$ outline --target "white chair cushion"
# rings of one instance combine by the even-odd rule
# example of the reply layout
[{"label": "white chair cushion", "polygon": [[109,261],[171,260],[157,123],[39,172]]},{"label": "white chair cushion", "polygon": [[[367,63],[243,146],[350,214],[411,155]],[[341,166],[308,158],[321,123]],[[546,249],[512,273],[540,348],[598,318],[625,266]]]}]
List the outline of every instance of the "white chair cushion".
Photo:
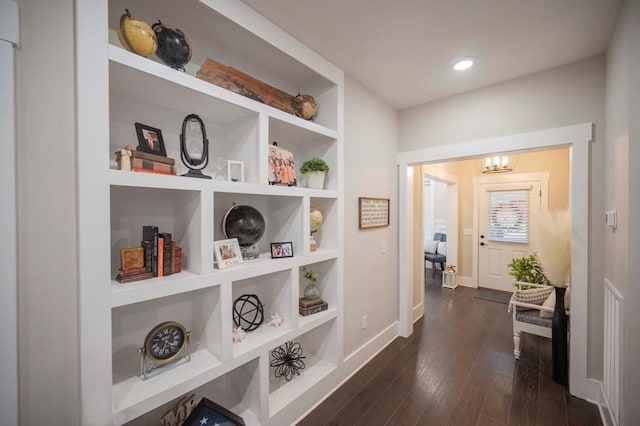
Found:
[{"label": "white chair cushion", "polygon": [[438,246],[438,241],[431,240],[426,238],[425,243],[425,248],[424,246],[425,253],[434,254],[436,253]]},{"label": "white chair cushion", "polygon": [[446,255],[446,242],[438,242],[437,247],[436,253],[442,255]]}]

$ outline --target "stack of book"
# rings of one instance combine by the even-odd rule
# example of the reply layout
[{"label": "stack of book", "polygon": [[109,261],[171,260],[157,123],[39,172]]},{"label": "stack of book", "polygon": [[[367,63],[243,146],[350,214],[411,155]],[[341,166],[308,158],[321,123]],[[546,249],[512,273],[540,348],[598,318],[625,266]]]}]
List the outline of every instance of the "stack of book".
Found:
[{"label": "stack of book", "polygon": [[148,272],[144,264],[144,249],[141,247],[135,247],[122,249],[120,252],[121,256],[121,266],[116,276],[116,280],[121,283],[125,283],[147,279],[153,276],[151,272]]},{"label": "stack of book", "polygon": [[159,174],[176,175],[177,173],[175,164],[175,160],[171,158],[139,151],[132,151],[132,157],[131,161],[132,171],[139,172]]},{"label": "stack of book", "polygon": [[143,226],[143,236],[141,244],[143,251],[144,265],[147,272],[151,273],[153,277],[158,277],[167,276],[182,271],[182,248],[178,246],[172,238],[172,234],[164,232],[159,232],[158,226]]},{"label": "stack of book", "polygon": [[328,308],[328,303],[324,301],[320,298],[316,299],[308,299],[303,297],[299,299],[299,314],[303,316],[311,315],[322,311],[326,311]]},{"label": "stack of book", "polygon": [[[177,175],[177,170],[175,164],[175,159],[155,154],[153,154],[137,150],[131,150],[131,170],[135,172],[151,173],[156,174]],[[121,155],[120,151],[116,151],[116,160],[119,164],[121,160]]]}]

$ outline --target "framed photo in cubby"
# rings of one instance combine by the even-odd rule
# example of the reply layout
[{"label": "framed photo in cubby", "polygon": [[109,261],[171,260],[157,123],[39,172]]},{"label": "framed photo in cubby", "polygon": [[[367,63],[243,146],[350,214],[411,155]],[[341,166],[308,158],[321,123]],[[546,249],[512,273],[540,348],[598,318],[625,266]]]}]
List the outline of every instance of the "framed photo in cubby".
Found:
[{"label": "framed photo in cubby", "polygon": [[290,186],[297,186],[297,183],[294,158],[292,153],[285,149],[279,147],[274,143],[273,145],[269,145],[269,153],[268,157],[269,163],[269,184],[280,184]]},{"label": "framed photo in cubby", "polygon": [[222,269],[242,263],[243,259],[239,244],[237,238],[215,241],[214,242],[214,251],[217,264],[219,269]]},{"label": "framed photo in cubby", "polygon": [[141,151],[166,157],[166,151],[161,130],[147,125],[135,122],[135,126],[138,140],[138,146]]},{"label": "framed photo in cubby", "polygon": [[293,251],[292,242],[275,242],[271,244],[271,258],[284,258],[293,257]]},{"label": "framed photo in cubby", "polygon": [[183,426],[223,425],[238,426],[245,426],[244,420],[238,415],[208,399],[203,397],[184,422]]}]

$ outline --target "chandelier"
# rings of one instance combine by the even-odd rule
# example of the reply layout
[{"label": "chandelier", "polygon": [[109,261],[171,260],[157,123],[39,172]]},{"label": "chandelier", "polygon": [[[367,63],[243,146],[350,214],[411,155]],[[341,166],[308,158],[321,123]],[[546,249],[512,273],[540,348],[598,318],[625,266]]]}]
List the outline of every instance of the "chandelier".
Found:
[{"label": "chandelier", "polygon": [[481,172],[486,174],[499,173],[510,172],[514,170],[514,166],[513,161],[508,156],[504,155],[505,156],[495,156],[487,157],[482,160],[481,167]]}]

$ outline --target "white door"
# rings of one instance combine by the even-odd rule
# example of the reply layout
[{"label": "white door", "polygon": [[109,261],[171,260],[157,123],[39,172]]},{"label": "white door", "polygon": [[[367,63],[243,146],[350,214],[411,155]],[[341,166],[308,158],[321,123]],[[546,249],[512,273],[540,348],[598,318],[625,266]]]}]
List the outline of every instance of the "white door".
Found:
[{"label": "white door", "polygon": [[536,251],[530,240],[530,218],[538,213],[547,204],[542,202],[541,181],[523,181],[517,182],[494,184],[480,184],[479,213],[479,232],[478,239],[479,243],[478,260],[478,286],[491,289],[512,292],[514,279],[509,274],[509,269],[508,265],[513,259],[527,256]]}]

